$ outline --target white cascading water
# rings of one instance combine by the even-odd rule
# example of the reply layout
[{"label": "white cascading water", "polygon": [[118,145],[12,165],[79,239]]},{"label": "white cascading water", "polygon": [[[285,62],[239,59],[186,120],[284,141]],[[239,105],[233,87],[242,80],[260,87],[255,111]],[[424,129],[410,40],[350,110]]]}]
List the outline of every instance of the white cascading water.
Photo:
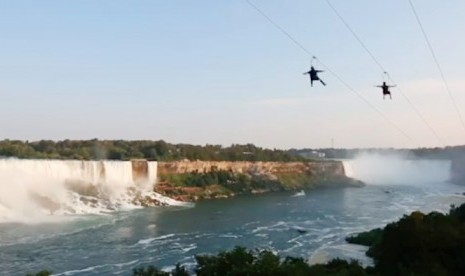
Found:
[{"label": "white cascading water", "polygon": [[410,159],[397,155],[367,154],[359,154],[356,158],[348,160],[343,160],[345,172],[347,176],[363,181],[368,184],[408,184],[435,183],[447,181],[450,177],[450,161]]},{"label": "white cascading water", "polygon": [[0,222],[5,221],[33,222],[46,220],[47,218],[65,215],[82,214],[99,214],[139,207],[143,205],[172,204],[181,204],[152,191],[157,177],[157,162],[151,162],[141,161],[146,163],[146,170],[143,179],[135,179],[137,174],[131,161],[86,161],[64,160],[34,160],[0,159]]}]

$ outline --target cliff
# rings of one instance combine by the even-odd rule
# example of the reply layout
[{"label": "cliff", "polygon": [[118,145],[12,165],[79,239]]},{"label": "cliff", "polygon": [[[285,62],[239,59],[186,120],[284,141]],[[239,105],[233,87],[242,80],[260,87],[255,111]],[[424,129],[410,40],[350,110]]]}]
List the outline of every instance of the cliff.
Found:
[{"label": "cliff", "polygon": [[301,162],[245,162],[209,161],[179,161],[175,162],[158,162],[158,173],[162,175],[165,174],[179,174],[197,172],[206,173],[215,170],[223,170],[235,173],[257,174],[278,174],[289,173],[312,174],[319,174],[323,175],[328,174],[336,176],[345,176],[344,168],[341,162],[311,162],[307,163]]},{"label": "cliff", "polygon": [[239,194],[260,193],[278,191],[289,191],[315,188],[320,187],[336,187],[359,186],[364,185],[359,181],[346,177],[342,162],[337,161],[317,162],[236,162],[214,161],[179,161],[175,162],[158,162],[158,183],[155,191],[179,200],[194,201],[202,199],[227,197]]}]

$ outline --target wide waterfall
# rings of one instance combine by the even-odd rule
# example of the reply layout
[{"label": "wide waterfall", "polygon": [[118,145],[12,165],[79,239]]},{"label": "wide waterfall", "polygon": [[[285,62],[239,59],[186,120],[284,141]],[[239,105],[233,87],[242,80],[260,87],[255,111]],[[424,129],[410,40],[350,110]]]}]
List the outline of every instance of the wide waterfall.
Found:
[{"label": "wide waterfall", "polygon": [[393,155],[371,154],[366,153],[359,155],[353,159],[347,160],[343,160],[344,168],[346,175],[363,181],[368,184],[411,184],[438,183],[450,180],[450,170],[451,162],[444,160],[426,160],[409,158],[408,156]]},{"label": "wide waterfall", "polygon": [[78,214],[98,214],[144,206],[177,203],[165,198],[153,191],[157,176],[157,162],[151,162],[144,160],[120,161],[88,161],[66,160],[36,160],[0,159],[0,221],[42,221],[47,218]]}]

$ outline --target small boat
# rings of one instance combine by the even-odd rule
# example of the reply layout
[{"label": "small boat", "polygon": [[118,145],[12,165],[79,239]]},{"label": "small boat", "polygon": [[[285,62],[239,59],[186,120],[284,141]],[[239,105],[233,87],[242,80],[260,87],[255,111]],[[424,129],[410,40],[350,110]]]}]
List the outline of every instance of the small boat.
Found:
[{"label": "small boat", "polygon": [[298,197],[305,196],[306,195],[304,190],[302,190],[298,192],[293,195],[294,197]]}]

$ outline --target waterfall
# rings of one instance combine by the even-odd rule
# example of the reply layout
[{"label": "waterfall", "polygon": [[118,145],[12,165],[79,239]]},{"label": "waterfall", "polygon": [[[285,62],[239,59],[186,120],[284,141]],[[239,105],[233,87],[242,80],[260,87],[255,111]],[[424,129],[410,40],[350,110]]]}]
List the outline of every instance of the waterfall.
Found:
[{"label": "waterfall", "polygon": [[151,162],[144,160],[120,161],[88,161],[66,160],[36,160],[0,159],[0,221],[30,221],[37,220],[41,221],[44,217],[79,214],[98,214],[138,207],[173,203],[153,192],[157,176],[157,162]]},{"label": "waterfall", "polygon": [[450,177],[450,161],[440,160],[429,160],[413,159],[399,155],[388,154],[384,155],[380,154],[371,154],[365,153],[357,156],[353,159],[347,160],[343,160],[344,169],[347,176],[361,180],[368,184],[413,184],[438,183],[447,181]]},{"label": "waterfall", "polygon": [[352,169],[351,162],[351,160],[341,160],[341,161],[343,165],[345,176],[353,178],[355,178],[354,173]]}]

